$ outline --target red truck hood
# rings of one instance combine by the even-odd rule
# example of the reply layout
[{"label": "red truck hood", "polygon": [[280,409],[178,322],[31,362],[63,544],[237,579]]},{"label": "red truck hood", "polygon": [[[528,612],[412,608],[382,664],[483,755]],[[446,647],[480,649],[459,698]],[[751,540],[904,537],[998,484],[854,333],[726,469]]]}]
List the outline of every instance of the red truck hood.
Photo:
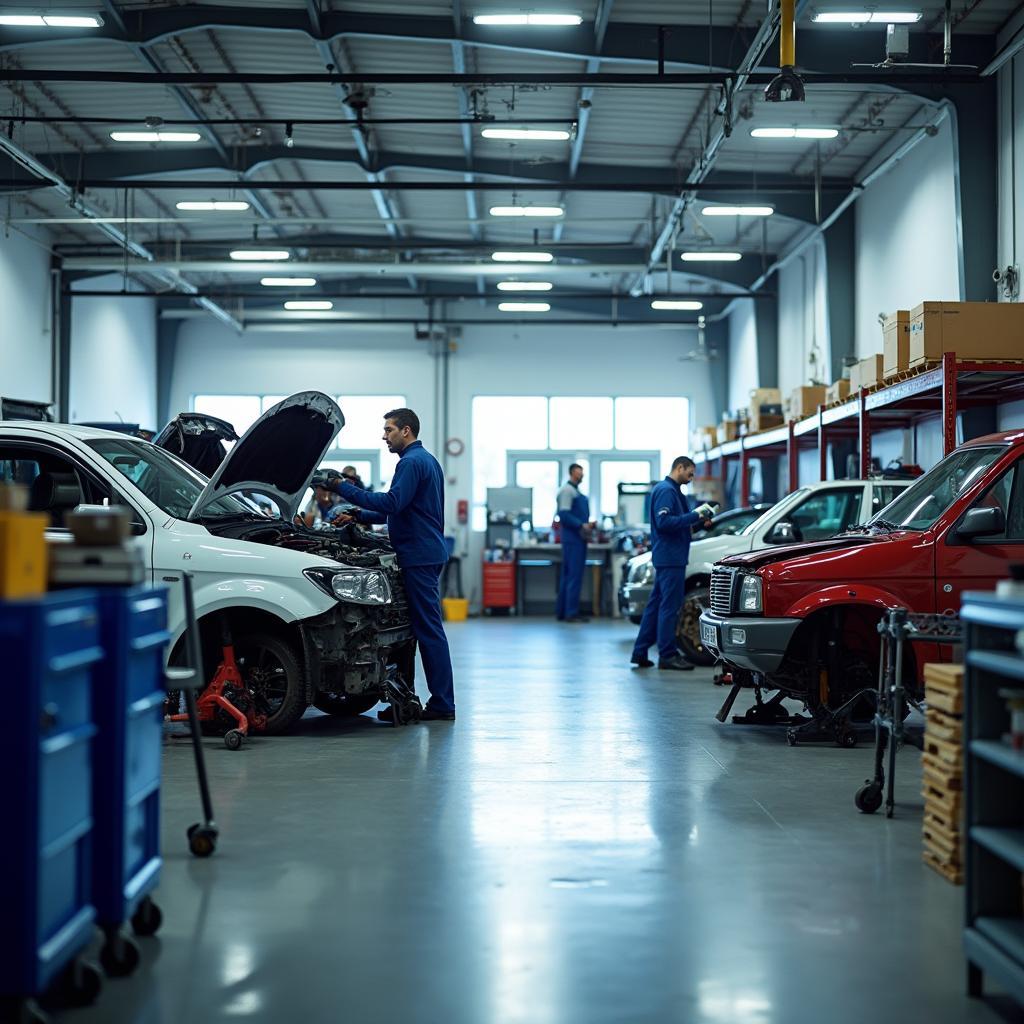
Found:
[{"label": "red truck hood", "polygon": [[884,534],[847,534],[819,541],[804,542],[781,546],[775,546],[726,557],[718,564],[734,567],[740,567],[749,571],[774,563],[797,560],[810,561],[816,556],[825,553],[882,543],[892,542],[896,538],[907,536],[902,532],[896,535]]}]

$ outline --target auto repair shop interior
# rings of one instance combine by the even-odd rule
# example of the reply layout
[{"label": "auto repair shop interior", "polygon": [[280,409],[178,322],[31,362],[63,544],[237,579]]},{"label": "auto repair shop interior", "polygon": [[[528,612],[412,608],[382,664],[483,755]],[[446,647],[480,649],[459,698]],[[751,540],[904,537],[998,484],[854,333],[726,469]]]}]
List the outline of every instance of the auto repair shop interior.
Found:
[{"label": "auto repair shop interior", "polygon": [[465,1024],[734,1024],[1024,1021],[1024,336],[1017,195],[1024,155],[1024,5],[1018,0],[910,0],[882,7],[821,0],[4,0],[0,5],[0,675],[0,772],[8,779],[1,865],[0,1020],[64,1024],[297,1020]]}]

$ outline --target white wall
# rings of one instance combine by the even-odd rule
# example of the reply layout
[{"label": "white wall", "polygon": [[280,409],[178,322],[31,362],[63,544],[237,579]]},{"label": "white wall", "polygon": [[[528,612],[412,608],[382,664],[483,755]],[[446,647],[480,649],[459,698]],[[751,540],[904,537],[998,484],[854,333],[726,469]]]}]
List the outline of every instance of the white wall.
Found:
[{"label": "white wall", "polygon": [[861,358],[882,350],[882,334],[877,315],[912,308],[922,301],[961,300],[954,167],[954,136],[949,118],[944,120],[935,136],[922,139],[898,165],[869,187],[856,204],[855,281],[856,307],[856,352]]},{"label": "white wall", "polygon": [[824,382],[830,371],[830,343],[827,300],[827,263],[823,238],[819,238],[783,267],[775,278],[778,290],[778,382],[784,398],[796,387],[808,384],[813,380]]},{"label": "white wall", "polygon": [[[749,406],[750,391],[759,386],[758,371],[756,313],[754,300],[742,300],[737,302],[730,314],[728,322],[729,340],[729,377],[727,402],[731,411]],[[701,422],[718,422],[713,419]]]},{"label": "white wall", "polygon": [[27,237],[14,231],[0,229],[0,395],[40,401],[52,401],[52,354],[53,350],[50,269],[50,255],[46,247],[48,237],[39,231]]},{"label": "white wall", "polygon": [[[120,421],[138,424],[144,428],[157,429],[156,392],[156,300],[152,298],[76,297],[71,302],[70,422]],[[118,274],[81,281],[78,287],[88,290],[120,289],[123,280]]]}]

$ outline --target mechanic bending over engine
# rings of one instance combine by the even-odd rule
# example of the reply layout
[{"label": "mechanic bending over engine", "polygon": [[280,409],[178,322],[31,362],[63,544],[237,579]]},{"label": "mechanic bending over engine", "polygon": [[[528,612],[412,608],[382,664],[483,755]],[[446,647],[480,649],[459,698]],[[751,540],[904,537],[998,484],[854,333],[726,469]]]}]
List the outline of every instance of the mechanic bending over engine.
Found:
[{"label": "mechanic bending over engine", "polygon": [[[334,489],[344,500],[362,509],[351,517],[362,524],[387,523],[407,593],[411,626],[418,643],[430,695],[421,720],[455,720],[455,707],[451,659],[441,614],[440,577],[449,556],[444,536],[444,477],[440,465],[418,439],[420,424],[417,416],[411,409],[401,408],[386,413],[383,438],[391,452],[400,456],[389,490],[384,493],[372,493],[343,479],[334,481]],[[390,721],[391,709],[387,708],[377,716]],[[349,516],[340,516],[339,522],[348,521]]]},{"label": "mechanic bending over engine", "polygon": [[303,525],[314,528],[328,521],[328,516],[338,505],[339,500],[333,489],[334,484],[337,480],[337,474],[332,471],[318,471],[314,476],[311,482],[313,489],[313,496],[302,511],[296,518]]},{"label": "mechanic bending over engine", "polygon": [[706,502],[691,512],[687,498],[681,492],[682,485],[690,483],[695,475],[695,463],[687,456],[679,456],[673,461],[669,475],[653,488],[651,496],[651,520],[652,562],[656,571],[654,588],[644,611],[630,662],[639,668],[649,668],[654,664],[648,657],[648,650],[653,643],[657,642],[659,656],[658,669],[684,671],[692,670],[694,666],[683,658],[676,644],[676,627],[685,597],[685,583],[692,528],[701,523],[705,526],[710,522],[714,509]]},{"label": "mechanic bending over engine", "polygon": [[359,475],[355,467],[351,465],[347,465],[341,469],[341,476],[347,481],[365,490],[372,490],[372,488],[365,484]]}]

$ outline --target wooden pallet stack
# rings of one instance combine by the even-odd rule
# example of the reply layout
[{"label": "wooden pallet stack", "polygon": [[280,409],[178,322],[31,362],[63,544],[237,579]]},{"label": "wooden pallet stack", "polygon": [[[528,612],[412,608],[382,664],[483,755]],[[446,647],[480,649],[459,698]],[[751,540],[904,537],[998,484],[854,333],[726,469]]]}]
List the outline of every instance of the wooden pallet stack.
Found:
[{"label": "wooden pallet stack", "polygon": [[963,883],[963,777],[964,767],[963,744],[963,666],[934,663],[925,665],[924,673],[927,705],[922,784],[925,801],[923,825],[923,861],[953,884]]}]

